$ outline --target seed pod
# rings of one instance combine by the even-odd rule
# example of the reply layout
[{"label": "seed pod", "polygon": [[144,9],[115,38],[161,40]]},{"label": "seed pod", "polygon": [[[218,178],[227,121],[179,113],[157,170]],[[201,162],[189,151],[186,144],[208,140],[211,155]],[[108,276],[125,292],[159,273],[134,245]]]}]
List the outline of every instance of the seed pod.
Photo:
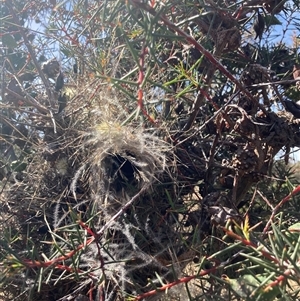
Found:
[{"label": "seed pod", "polygon": [[256,34],[255,39],[259,38],[259,40],[261,40],[263,33],[265,29],[265,21],[263,16],[257,10],[257,17],[254,23],[253,28]]}]

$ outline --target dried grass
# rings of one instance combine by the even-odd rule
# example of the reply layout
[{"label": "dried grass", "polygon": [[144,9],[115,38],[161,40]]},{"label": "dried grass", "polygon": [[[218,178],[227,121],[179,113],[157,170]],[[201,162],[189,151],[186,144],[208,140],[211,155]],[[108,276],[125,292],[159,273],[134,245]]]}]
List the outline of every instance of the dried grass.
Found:
[{"label": "dried grass", "polygon": [[[81,293],[97,282],[97,295],[104,294],[106,300],[115,300],[124,298],[127,294],[138,294],[148,290],[150,278],[153,285],[159,285],[160,280],[157,275],[169,281],[178,277],[182,269],[193,257],[194,251],[183,261],[183,254],[188,254],[191,246],[182,244],[183,237],[190,234],[178,224],[176,211],[185,206],[176,196],[176,188],[169,169],[173,167],[173,156],[172,147],[162,139],[163,128],[146,129],[136,121],[130,121],[130,115],[126,113],[126,103],[118,101],[117,97],[105,92],[94,95],[95,86],[100,86],[100,82],[93,81],[90,85],[79,86],[71,89],[73,96],[68,102],[64,115],[55,117],[57,133],[44,121],[45,137],[36,141],[31,161],[23,172],[13,175],[14,179],[6,188],[2,205],[6,207],[7,215],[1,215],[1,224],[11,228],[22,237],[14,246],[24,250],[24,258],[30,256],[29,244],[33,246],[49,260],[59,256],[58,248],[65,252],[72,249],[65,240],[73,230],[79,233],[72,239],[73,249],[86,235],[76,226],[76,218],[85,222],[97,232],[110,223],[97,241],[83,249],[75,260],[82,273],[75,282],[71,276],[49,271],[40,271],[41,278],[54,285],[57,280],[70,282],[68,290],[49,287],[58,300]],[[25,294],[15,291],[16,300],[25,300],[31,294],[39,295],[36,280],[37,274],[32,270],[29,274],[24,271],[17,277],[15,273],[11,274],[7,290],[13,292],[13,287],[22,282],[27,288]],[[125,206],[131,198],[137,198],[127,207]],[[9,215],[14,217],[8,222],[4,220]],[[31,235],[32,244],[25,243]],[[124,210],[116,219],[115,214],[120,211]],[[80,91],[90,92],[83,95]],[[72,264],[67,261],[66,265]]]}]

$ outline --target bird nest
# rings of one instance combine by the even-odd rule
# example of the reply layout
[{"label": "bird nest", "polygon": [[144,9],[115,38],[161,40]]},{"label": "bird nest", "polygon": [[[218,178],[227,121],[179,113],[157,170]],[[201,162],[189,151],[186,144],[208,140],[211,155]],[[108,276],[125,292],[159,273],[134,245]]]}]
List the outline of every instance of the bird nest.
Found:
[{"label": "bird nest", "polygon": [[[203,241],[211,232],[213,225],[224,225],[232,219],[241,224],[242,217],[238,211],[252,198],[246,193],[271,170],[273,157],[284,147],[288,148],[300,145],[299,124],[291,123],[287,117],[272,111],[259,111],[259,105],[241,93],[234,99],[228,102],[208,119],[210,107],[206,102],[195,118],[195,126],[187,132],[181,131],[181,123],[188,119],[189,115],[184,108],[170,113],[170,123],[166,126],[162,123],[157,127],[146,122],[140,123],[130,115],[132,108],[126,100],[121,101],[106,92],[95,95],[100,83],[96,81],[79,89],[67,103],[63,111],[53,116],[34,114],[35,130],[28,130],[26,143],[19,138],[17,147],[21,148],[30,145],[31,152],[7,180],[7,186],[2,196],[2,226],[5,248],[1,255],[6,269],[3,274],[7,277],[4,289],[18,300],[65,300],[89,293],[92,299],[123,300],[129,296],[136,296],[161,287],[163,283],[175,281],[189,262],[206,247]],[[28,123],[25,129],[31,129],[32,124]],[[65,284],[58,289],[57,283]],[[91,96],[81,91],[90,91]],[[39,294],[43,290],[50,294]],[[7,272],[13,266],[13,272]]]},{"label": "bird nest", "polygon": [[[128,116],[124,113],[114,117],[120,105],[116,99],[106,94],[91,102],[92,109],[73,112],[74,104],[71,99],[65,115],[70,117],[56,118],[57,134],[49,126],[27,165],[26,169],[14,174],[14,178],[5,193],[5,210],[15,217],[9,221],[13,230],[26,240],[29,232],[35,249],[40,250],[32,257],[31,248],[21,240],[16,244],[23,254],[19,265],[30,269],[20,269],[17,274],[11,274],[7,287],[12,294],[11,288],[22,283],[27,286],[25,292],[15,290],[13,294],[20,300],[28,298],[43,300],[48,300],[50,295],[57,300],[75,297],[93,287],[95,298],[102,296],[106,300],[124,300],[125,296],[132,294],[137,295],[161,284],[161,279],[168,281],[177,279],[183,268],[194,257],[194,252],[190,250],[192,244],[182,241],[193,235],[184,224],[183,216],[179,214],[186,206],[178,196],[178,189],[172,177],[170,169],[175,168],[173,149],[171,145],[159,137],[163,128],[146,129],[134,123],[126,123]],[[55,284],[58,280],[69,284],[64,289],[55,289]],[[44,291],[50,290],[48,296],[37,293],[42,286]],[[49,269],[49,263],[57,269]],[[7,258],[7,264],[12,260]]]}]

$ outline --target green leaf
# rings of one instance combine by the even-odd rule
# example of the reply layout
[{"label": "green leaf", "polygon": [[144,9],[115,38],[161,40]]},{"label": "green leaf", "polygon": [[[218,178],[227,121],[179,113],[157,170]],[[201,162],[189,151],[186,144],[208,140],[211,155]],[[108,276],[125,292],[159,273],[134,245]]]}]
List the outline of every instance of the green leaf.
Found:
[{"label": "green leaf", "polygon": [[231,279],[227,276],[223,276],[223,279],[230,285],[232,289],[236,294],[242,298],[246,298],[246,300],[253,301],[257,300],[264,301],[270,301],[275,300],[276,296],[280,293],[279,287],[272,287],[265,289],[266,285],[271,282],[269,279],[269,275],[258,275],[254,276],[250,274],[248,274],[236,279]]},{"label": "green leaf", "polygon": [[2,41],[3,45],[7,46],[8,48],[13,49],[17,47],[18,45],[13,36],[9,34],[6,34],[2,36]]},{"label": "green leaf", "polygon": [[296,223],[290,226],[288,229],[290,232],[295,232],[300,233],[300,222]]},{"label": "green leaf", "polygon": [[60,49],[63,54],[67,57],[68,57],[68,58],[72,56],[73,54],[70,49],[69,49],[65,47],[61,47],[61,49]]}]

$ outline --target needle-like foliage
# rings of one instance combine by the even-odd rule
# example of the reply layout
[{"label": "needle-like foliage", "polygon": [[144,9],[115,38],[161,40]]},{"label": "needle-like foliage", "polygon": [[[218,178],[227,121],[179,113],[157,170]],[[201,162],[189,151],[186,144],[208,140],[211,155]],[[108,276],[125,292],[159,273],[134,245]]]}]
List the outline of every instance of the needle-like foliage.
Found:
[{"label": "needle-like foliage", "polygon": [[0,299],[23,301],[164,300],[296,300],[299,296],[299,219],[297,167],[288,166],[292,153],[300,146],[299,111],[299,3],[295,1],[252,0],[246,1],[135,0],[97,1],[84,0],[56,1],[33,1],[13,0],[0,3],[1,36],[0,155],[0,209]]}]

